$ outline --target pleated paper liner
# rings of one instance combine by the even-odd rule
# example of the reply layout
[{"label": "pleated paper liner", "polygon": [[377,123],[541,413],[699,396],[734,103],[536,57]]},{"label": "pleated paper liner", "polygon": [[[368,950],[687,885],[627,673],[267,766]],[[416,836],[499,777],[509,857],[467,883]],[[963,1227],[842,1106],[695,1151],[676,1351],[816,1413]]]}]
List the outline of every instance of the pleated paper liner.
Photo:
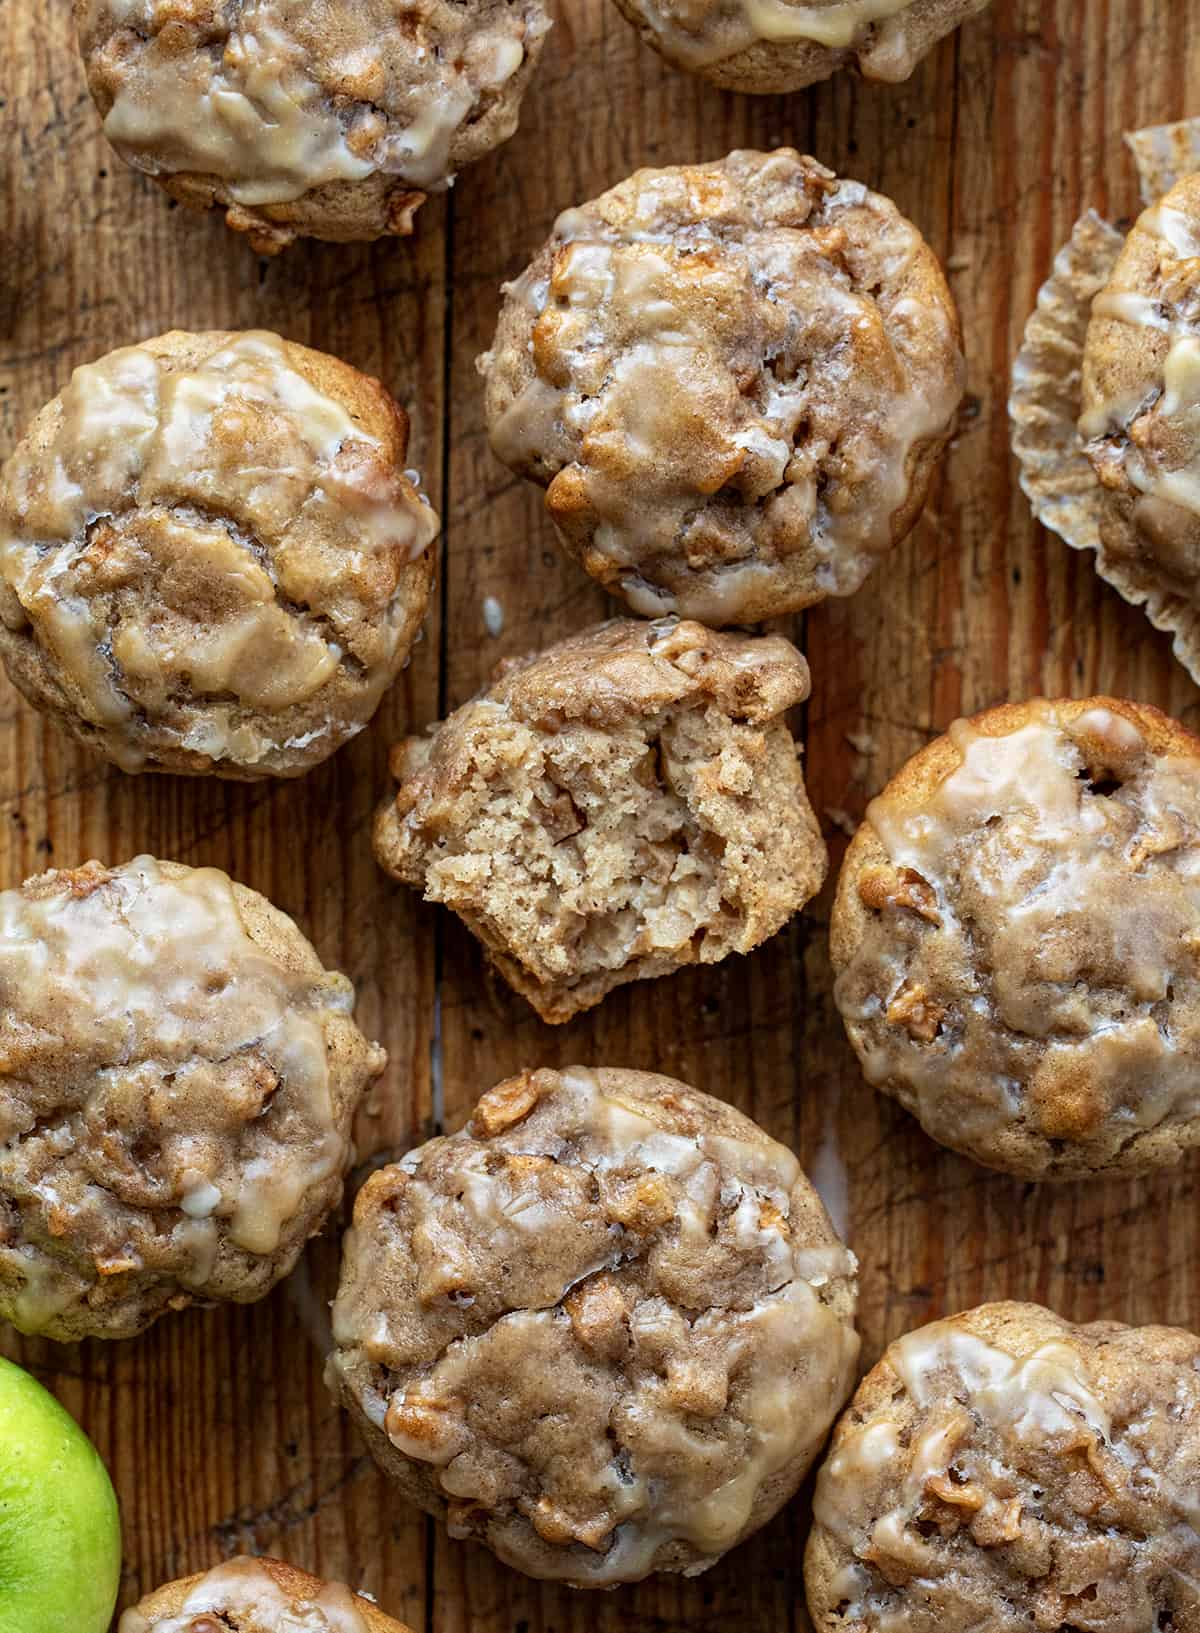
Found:
[{"label": "pleated paper liner", "polygon": [[[1175,633],[1175,654],[1194,673],[1195,664],[1181,647],[1196,653],[1196,613],[1129,561],[1112,562],[1104,552],[1100,531],[1102,492],[1078,432],[1084,345],[1093,299],[1106,286],[1124,243],[1124,235],[1091,209],[1076,223],[1069,240],[1055,258],[1052,273],[1040,290],[1013,367],[1009,404],[1013,448],[1020,467],[1020,482],[1038,520],[1074,549],[1095,551],[1097,571],[1129,602],[1143,606],[1154,627]],[[1152,205],[1184,175],[1200,168],[1200,118],[1131,132],[1125,138],[1137,164],[1143,200]]]},{"label": "pleated paper liner", "polygon": [[1009,410],[1021,484],[1039,520],[1076,549],[1099,549],[1100,488],[1076,427],[1080,410],[1082,356],[1092,301],[1108,280],[1124,242],[1123,235],[1091,210],[1076,223],[1069,240],[1056,257],[1051,275],[1041,288],[1013,367]]},{"label": "pleated paper liner", "polygon": [[1142,200],[1148,206],[1154,204],[1184,175],[1200,169],[1200,117],[1126,133],[1124,140],[1133,155],[1139,174]]}]

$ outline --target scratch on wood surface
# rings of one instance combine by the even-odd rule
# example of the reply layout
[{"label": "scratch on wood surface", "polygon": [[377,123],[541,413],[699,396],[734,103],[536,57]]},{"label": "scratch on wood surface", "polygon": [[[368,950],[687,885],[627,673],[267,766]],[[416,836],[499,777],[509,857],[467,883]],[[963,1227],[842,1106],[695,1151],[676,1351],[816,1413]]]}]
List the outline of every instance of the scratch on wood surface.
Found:
[{"label": "scratch on wood surface", "polygon": [[311,1478],[299,1482],[276,1498],[258,1507],[245,1507],[215,1522],[209,1531],[225,1556],[238,1552],[264,1552],[290,1531],[306,1525],[324,1508],[339,1499],[348,1486],[368,1474],[372,1467],[369,1457],[362,1455],[352,1458],[329,1483],[315,1488]]}]

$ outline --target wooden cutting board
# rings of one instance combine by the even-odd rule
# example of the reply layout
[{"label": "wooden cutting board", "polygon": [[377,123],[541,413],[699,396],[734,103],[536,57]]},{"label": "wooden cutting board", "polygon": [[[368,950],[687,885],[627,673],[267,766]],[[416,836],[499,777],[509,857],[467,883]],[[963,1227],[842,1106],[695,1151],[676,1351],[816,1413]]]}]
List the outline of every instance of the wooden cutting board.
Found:
[{"label": "wooden cutting board", "polygon": [[[922,523],[855,597],[813,609],[793,631],[812,664],[813,695],[801,722],[810,788],[836,861],[867,800],[904,759],[956,716],[1008,698],[1107,690],[1154,702],[1200,729],[1200,695],[1158,636],[1058,540],[1034,527],[1014,476],[1005,409],[1010,358],[1054,253],[1087,205],[1122,220],[1138,209],[1124,129],[1200,113],[1199,0],[998,0],[898,88],[840,79],[791,98],[738,99],[662,66],[606,0],[557,0],[557,20],[516,139],[420,212],[415,238],[366,248],[306,245],[262,263],[218,222],[179,210],[108,152],[84,86],[65,0],[3,0],[0,20],[0,456],[78,362],[170,327],[271,327],[379,375],[412,413],[414,461],[444,522],[439,590],[413,661],[364,735],[303,782],[267,787],[121,775],[68,746],[0,680],[0,887],[50,866],[147,853],[221,867],[272,897],[357,984],[364,1027],[390,1049],[391,1065],[360,1123],[363,1158],[457,1125],[480,1090],[519,1066],[582,1061],[663,1070],[737,1103],[801,1155],[861,1258],[864,1363],[900,1331],[990,1297],[1036,1298],[1070,1317],[1200,1325],[1200,1164],[1152,1180],[1041,1188],[1009,1182],[935,1148],[905,1115],[864,1086],[832,1008],[825,936],[830,893],[753,958],[622,991],[576,1024],[554,1031],[488,981],[467,933],[376,871],[368,834],[392,739],[470,696],[496,663],[606,615],[604,597],[556,549],[537,493],[504,470],[487,451],[474,358],[490,341],[501,280],[518,272],[561,210],[643,166],[717,157],[733,146],[790,143],[893,197],[943,256],[964,317],[970,381],[959,433]],[[809,1513],[803,1499],[706,1575],[594,1596],[530,1582],[445,1534],[388,1492],[320,1381],[338,1255],[332,1227],[285,1286],[257,1307],[184,1314],[123,1345],[1,1341],[79,1416],[111,1467],[125,1513],[123,1600],[238,1549],[265,1550],[371,1590],[389,1612],[429,1633],[641,1633],[678,1627],[780,1633],[806,1628],[799,1567]],[[499,635],[484,623],[488,596],[503,614]]]}]

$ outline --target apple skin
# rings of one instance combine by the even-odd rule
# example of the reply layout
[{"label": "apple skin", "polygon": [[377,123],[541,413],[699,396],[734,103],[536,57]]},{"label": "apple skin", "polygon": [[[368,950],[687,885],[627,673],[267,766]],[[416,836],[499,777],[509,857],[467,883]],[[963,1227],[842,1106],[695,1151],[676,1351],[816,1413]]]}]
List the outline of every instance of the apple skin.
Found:
[{"label": "apple skin", "polygon": [[25,1371],[0,1357],[0,1633],[107,1633],[117,1596],[121,1565],[121,1535],[117,1502],[106,1469],[94,1447],[64,1408]]}]

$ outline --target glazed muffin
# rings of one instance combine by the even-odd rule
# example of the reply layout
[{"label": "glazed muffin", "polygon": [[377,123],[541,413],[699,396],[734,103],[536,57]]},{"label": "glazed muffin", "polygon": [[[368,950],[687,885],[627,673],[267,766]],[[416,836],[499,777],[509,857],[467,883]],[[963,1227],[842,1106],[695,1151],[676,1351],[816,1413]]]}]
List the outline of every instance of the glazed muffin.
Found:
[{"label": "glazed muffin", "polygon": [[525,1072],[484,1094],[465,1130],[426,1144],[370,1178],[359,1195],[344,1254],[329,1379],[381,1467],[407,1498],[532,1576],[608,1588],[661,1570],[697,1574],[770,1518],[795,1491],[851,1387],[858,1344],[854,1333],[855,1267],[793,1156],[732,1107],[665,1077],[623,1070]]},{"label": "glazed muffin", "polygon": [[219,872],[141,857],[111,870],[98,863],[46,873],[0,895],[0,1314],[22,1331],[64,1340],[133,1336],[166,1312],[200,1302],[257,1300],[287,1273],[339,1198],[352,1154],[351,1121],[362,1091],[387,1060],[353,1022],[354,989],[344,976],[326,971],[293,922],[260,896]]},{"label": "glazed muffin", "polygon": [[714,633],[691,622],[615,620],[500,668],[492,686],[421,737],[399,744],[392,757],[399,792],[378,811],[375,854],[387,872],[455,911],[482,943],[497,970],[549,1023],[564,1022],[621,984],[748,952],[775,932],[820,888],[828,862],[784,712],[809,694],[808,665],[783,638]]},{"label": "glazed muffin", "polygon": [[429,191],[446,189],[461,166],[481,157],[514,134],[520,105],[550,22],[540,0],[420,0],[402,7],[393,0],[336,0],[321,6],[282,0],[73,0],[87,79],[109,140],[129,164],[154,178],[172,197],[195,209],[223,208],[229,226],[246,233],[257,252],[271,255],[302,234],[338,242],[410,234],[413,216]]},{"label": "glazed muffin", "polygon": [[404,1626],[382,1613],[375,1604],[339,1584],[326,1583],[295,1567],[270,1558],[237,1557],[202,1574],[168,1584],[148,1595],[121,1617],[117,1633],[253,1633],[410,1633]]},{"label": "glazed muffin", "polygon": [[957,315],[938,263],[918,232],[886,199],[787,148],[773,153],[737,152],[714,164],[638,172],[599,198],[561,215],[550,238],[506,295],[492,349],[481,358],[490,444],[502,462],[546,488],[546,505],[566,549],[594,577],[643,616],[673,612],[711,624],[751,623],[856,590],[879,558],[910,531],[924,503],[938,457],[949,436],[964,384]]},{"label": "glazed muffin", "polygon": [[1200,388],[1200,173],[1186,176],[1154,207],[1144,212],[1130,232],[1109,281],[1093,303],[1083,358],[1081,436],[1101,487],[1097,570],[1129,601],[1144,606],[1155,626],[1175,632],[1175,653],[1200,681]]},{"label": "glazed muffin", "polygon": [[403,469],[408,434],[407,417],[377,381],[330,357],[264,332],[173,332],[76,369],[67,388],[40,412],[0,474],[0,651],[10,677],[26,698],[79,740],[128,771],[208,772],[239,779],[298,775],[326,758],[365,725],[407,657],[429,601],[437,518]]},{"label": "glazed muffin", "polygon": [[1175,1163],[1200,1137],[1200,741],[1150,706],[1105,698],[1001,706],[954,726],[905,765],[871,806],[845,857],[830,927],[836,1001],[867,1078],[914,1113],[931,1137],[988,1165],[1030,1179],[1070,1178],[1104,1170],[1145,1171]]},{"label": "glazed muffin", "polygon": [[783,93],[796,91],[847,67],[872,80],[895,82],[907,79],[921,59],[946,35],[985,8],[989,0],[616,0],[619,8],[645,41],[673,65],[692,71],[722,88],[748,93]]},{"label": "glazed muffin", "polygon": [[924,1327],[896,1341],[864,1380],[839,1424],[818,1480],[804,1571],[814,1633],[964,1633],[1070,1629],[1076,1633],[1195,1628],[1200,1554],[1194,1493],[1200,1476],[1200,1339],[1177,1329],[1100,1322],[1077,1327],[1037,1305],[997,1302]]}]

